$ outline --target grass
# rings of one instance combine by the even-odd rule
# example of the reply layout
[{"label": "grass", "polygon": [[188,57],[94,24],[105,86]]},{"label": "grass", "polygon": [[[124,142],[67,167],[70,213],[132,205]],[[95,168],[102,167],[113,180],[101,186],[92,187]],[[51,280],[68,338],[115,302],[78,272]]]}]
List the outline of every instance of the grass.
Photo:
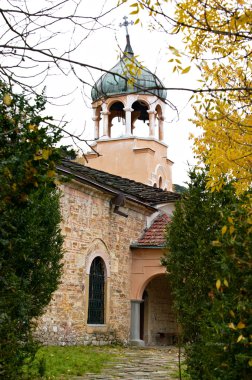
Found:
[{"label": "grass", "polygon": [[80,376],[86,373],[100,373],[105,364],[114,356],[110,353],[106,352],[106,349],[97,347],[96,348],[88,346],[67,346],[63,347],[55,346],[41,347],[37,353],[34,361],[30,367],[26,366],[24,368],[24,373],[27,379],[30,372],[33,379],[59,380],[67,379],[71,376]]}]

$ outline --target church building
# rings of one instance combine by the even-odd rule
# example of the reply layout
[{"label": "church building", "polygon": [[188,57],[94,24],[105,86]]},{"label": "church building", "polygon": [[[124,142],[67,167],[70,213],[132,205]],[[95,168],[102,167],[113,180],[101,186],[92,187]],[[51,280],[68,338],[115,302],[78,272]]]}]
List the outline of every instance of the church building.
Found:
[{"label": "church building", "polygon": [[[176,338],[177,328],[172,306],[171,291],[164,267],[160,264],[160,259],[164,253],[165,239],[165,229],[179,196],[172,190],[172,163],[167,156],[168,146],[163,142],[166,99],[166,91],[158,77],[136,61],[127,32],[125,49],[119,62],[96,82],[92,90],[92,100],[94,131],[94,149],[86,154],[86,159],[78,158],[73,161],[65,159],[58,167],[59,174],[69,177],[69,181],[61,184],[62,232],[65,237],[63,267],[61,283],[45,313],[39,322],[38,335],[47,344],[74,345],[90,344],[99,345],[119,342],[124,344],[147,345],[168,345],[173,343]],[[146,134],[138,137],[135,132],[140,122]],[[121,136],[115,135],[121,127]],[[125,25],[127,31],[127,19]]]}]

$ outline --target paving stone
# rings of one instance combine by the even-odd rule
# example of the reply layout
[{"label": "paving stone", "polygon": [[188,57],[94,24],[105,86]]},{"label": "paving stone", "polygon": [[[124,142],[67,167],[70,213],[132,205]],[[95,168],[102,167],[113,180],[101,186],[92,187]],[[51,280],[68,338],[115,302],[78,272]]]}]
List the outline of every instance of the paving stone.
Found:
[{"label": "paving stone", "polygon": [[89,373],[82,376],[72,378],[71,380],[151,380],[175,380],[174,374],[178,371],[178,351],[175,347],[139,348],[133,347],[135,348],[107,348],[107,353],[117,355],[111,359],[103,369],[101,374],[91,374]]}]

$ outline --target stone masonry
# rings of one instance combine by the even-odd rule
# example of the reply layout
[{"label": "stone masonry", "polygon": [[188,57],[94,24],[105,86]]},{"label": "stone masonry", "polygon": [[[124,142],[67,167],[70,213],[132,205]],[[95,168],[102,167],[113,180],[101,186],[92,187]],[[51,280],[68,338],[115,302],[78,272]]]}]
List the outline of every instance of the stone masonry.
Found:
[{"label": "stone masonry", "polygon": [[[100,345],[115,342],[128,343],[130,330],[130,270],[132,261],[130,247],[131,242],[137,240],[145,227],[146,217],[151,212],[143,206],[127,201],[124,211],[128,214],[128,218],[113,213],[110,204],[111,196],[90,186],[81,184],[76,181],[72,181],[62,185],[62,197],[61,201],[62,213],[62,231],[65,238],[64,246],[65,250],[63,263],[64,267],[60,285],[46,311],[39,321],[37,334],[42,341],[47,344],[73,345],[78,344],[93,344]],[[87,268],[93,257],[101,255],[104,259],[107,273],[106,284],[106,312],[104,325],[87,325],[88,281],[88,275]]]}]

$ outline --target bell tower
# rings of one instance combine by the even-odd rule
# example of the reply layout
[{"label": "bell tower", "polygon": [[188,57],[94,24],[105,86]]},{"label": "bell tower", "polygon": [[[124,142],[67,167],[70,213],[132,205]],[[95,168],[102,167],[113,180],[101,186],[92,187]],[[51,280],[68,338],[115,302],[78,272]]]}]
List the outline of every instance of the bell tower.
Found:
[{"label": "bell tower", "polygon": [[[166,105],[165,101],[167,93],[158,77],[142,65],[135,57],[130,41],[127,17],[124,17],[124,23],[120,25],[126,27],[126,47],[119,61],[109,72],[104,74],[94,85],[91,92],[92,100],[94,131],[94,151],[86,154],[87,164],[80,157],[78,161],[87,166],[167,190],[172,192],[172,163],[167,156],[168,146],[163,142],[164,136],[164,117]],[[120,137],[112,137],[112,129],[121,128],[122,133]],[[147,136],[141,135],[141,127],[142,123],[142,131],[147,129]],[[139,133],[136,137],[135,130],[137,125]]]}]

